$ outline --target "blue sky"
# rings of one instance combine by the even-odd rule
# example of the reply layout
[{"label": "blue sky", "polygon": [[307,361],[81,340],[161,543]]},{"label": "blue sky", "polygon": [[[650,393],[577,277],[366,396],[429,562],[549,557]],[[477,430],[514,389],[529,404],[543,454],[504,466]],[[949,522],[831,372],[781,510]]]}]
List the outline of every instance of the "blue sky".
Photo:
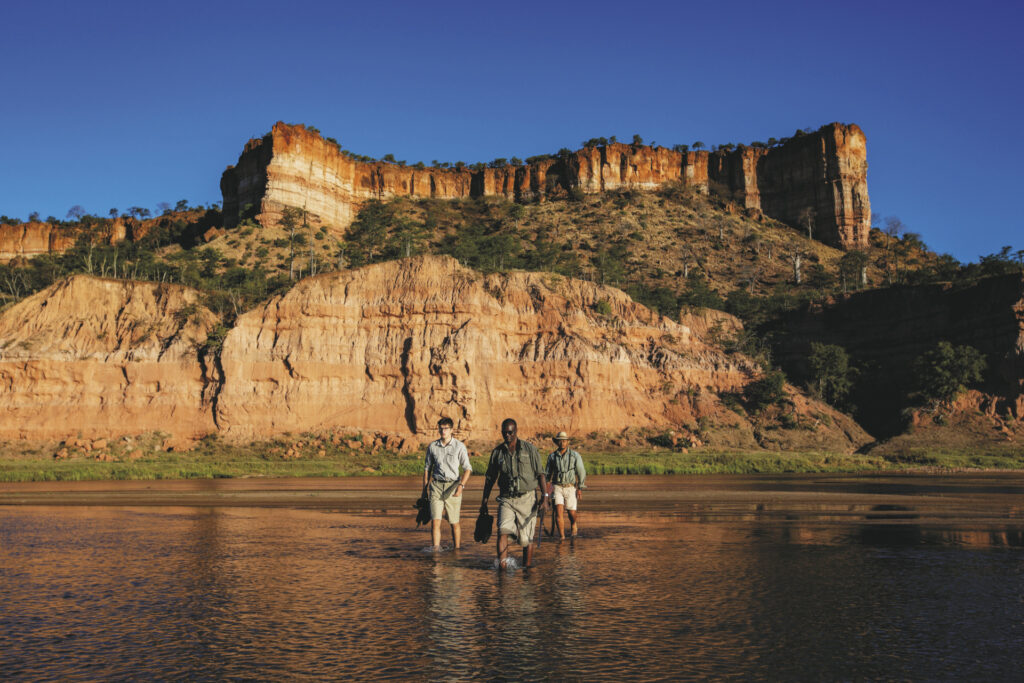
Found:
[{"label": "blue sky", "polygon": [[25,219],[31,211],[63,218],[76,203],[94,214],[185,199],[204,204],[220,200],[220,172],[235,161],[247,139],[266,133],[276,120],[312,124],[356,153],[418,161],[478,161],[551,152],[595,136],[642,137],[660,144],[747,142],[791,135],[797,129],[837,121],[857,123],[867,133],[871,208],[884,216],[898,216],[931,247],[969,261],[1009,244],[1024,250],[1020,202],[1024,145],[1019,123],[1024,105],[1023,2],[697,2],[325,2],[64,2],[0,3],[0,25],[5,26],[0,81],[6,99],[0,109],[0,213]]}]

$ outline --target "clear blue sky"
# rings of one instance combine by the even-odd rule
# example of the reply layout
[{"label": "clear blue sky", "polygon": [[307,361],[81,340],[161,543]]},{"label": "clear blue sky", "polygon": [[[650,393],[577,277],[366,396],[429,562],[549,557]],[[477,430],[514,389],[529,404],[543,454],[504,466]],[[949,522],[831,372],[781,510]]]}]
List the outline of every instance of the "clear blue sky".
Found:
[{"label": "clear blue sky", "polygon": [[642,137],[662,144],[747,142],[791,135],[796,129],[837,121],[858,123],[867,133],[871,208],[884,216],[897,215],[931,247],[969,261],[1009,244],[1024,249],[1021,212],[1024,102],[1024,2],[957,2],[534,2],[217,2],[66,2],[5,0],[0,6],[3,43],[0,174],[0,213],[23,218],[33,211],[64,218],[72,204],[97,214],[183,199],[206,204],[220,200],[219,177],[225,166],[234,163],[247,139],[266,133],[276,120],[312,124],[356,153],[409,160],[478,161],[551,152],[595,136]]}]

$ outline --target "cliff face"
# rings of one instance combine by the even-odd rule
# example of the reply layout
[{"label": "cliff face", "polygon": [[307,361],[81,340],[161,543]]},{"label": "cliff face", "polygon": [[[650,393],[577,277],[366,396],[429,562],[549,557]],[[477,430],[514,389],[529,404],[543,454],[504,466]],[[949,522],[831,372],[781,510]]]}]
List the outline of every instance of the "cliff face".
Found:
[{"label": "cliff face", "polygon": [[359,162],[340,152],[339,148],[303,126],[293,126],[278,122],[264,138],[250,140],[235,166],[227,168],[221,179],[225,226],[232,227],[249,211],[265,221],[278,221],[285,207],[305,209],[326,226],[343,232],[365,201],[400,196],[446,198],[477,196],[503,196],[514,201],[539,201],[567,196],[572,190],[594,193],[626,187],[655,188],[674,181],[706,193],[710,186],[733,196],[744,206],[796,226],[804,209],[814,210],[817,238],[843,248],[866,247],[871,212],[866,187],[866,155],[863,132],[857,127],[835,123],[771,149],[742,148],[729,152],[676,152],[668,149],[618,143],[582,149],[564,156],[539,160],[522,166],[507,166],[476,171],[432,168],[419,169],[380,162]]},{"label": "cliff face", "polygon": [[865,412],[865,423],[876,435],[899,429],[899,424],[873,423],[872,413],[898,417],[901,405],[913,385],[913,361],[940,341],[975,347],[987,356],[989,368],[989,391],[1002,397],[1005,409],[1024,419],[1024,279],[1019,274],[986,279],[972,287],[953,289],[946,284],[876,290],[855,294],[826,308],[791,314],[778,322],[775,354],[792,378],[807,374],[806,361],[812,341],[843,346],[867,375],[864,379],[870,387],[870,402],[860,402]]},{"label": "cliff face", "polygon": [[209,433],[214,427],[210,407],[203,395],[209,381],[197,350],[216,321],[212,313],[198,305],[198,292],[182,287],[74,276],[23,300],[0,315],[0,438],[46,439],[73,436],[93,437],[158,430],[193,437]]},{"label": "cliff face", "polygon": [[833,123],[812,134],[795,137],[784,145],[770,150],[758,163],[758,179],[761,198],[761,207],[765,214],[794,226],[802,224],[801,213],[808,208],[814,213],[814,237],[830,244],[847,248],[867,247],[871,212],[866,180],[867,165],[865,135],[858,126]]},{"label": "cliff face", "polygon": [[81,236],[90,236],[94,244],[114,244],[123,240],[138,241],[156,227],[163,224],[171,218],[164,216],[142,221],[125,216],[110,220],[102,219],[93,224],[55,225],[49,223],[33,222],[17,224],[0,224],[0,263],[8,263],[13,260],[51,253],[61,253],[73,247]]},{"label": "cliff face", "polygon": [[[244,437],[342,424],[429,436],[440,414],[451,416],[462,434],[488,436],[504,417],[514,416],[532,432],[566,429],[582,432],[608,429],[608,425],[647,427],[665,425],[696,418],[695,411],[716,412],[714,395],[692,397],[682,393],[687,387],[723,391],[740,389],[758,370],[749,361],[728,357],[692,336],[689,330],[633,302],[622,292],[584,282],[528,273],[481,276],[447,257],[428,257],[310,278],[258,310],[242,316],[226,338],[221,358],[225,381],[218,400],[217,422],[224,431]],[[608,299],[613,313],[605,318],[591,312],[598,299]]]},{"label": "cliff face", "polygon": [[[501,419],[515,416],[526,435],[568,429],[578,433],[620,431],[627,427],[696,431],[701,418],[729,433],[719,445],[855,449],[870,438],[848,418],[794,392],[795,412],[806,421],[821,420],[818,429],[772,430],[771,442],[763,442],[757,427],[722,404],[718,392],[740,392],[761,370],[743,355],[722,353],[706,336],[656,314],[612,288],[546,274],[479,275],[447,257],[422,257],[308,278],[260,308],[240,316],[215,357],[199,352],[214,321],[190,290],[147,283],[128,283],[76,276],[28,299],[0,314],[0,438],[55,438],[135,434],[154,429],[191,438],[216,431],[241,440],[307,430],[353,428],[429,438],[440,415],[450,415],[466,438],[492,438]],[[722,327],[717,317],[692,313],[701,330]],[[595,313],[597,301],[608,301],[608,315]]]},{"label": "cliff face", "polygon": [[29,257],[47,253],[63,251],[75,244],[76,236],[70,231],[56,227],[48,223],[33,222],[14,225],[0,224],[0,263],[7,263],[16,258]]}]

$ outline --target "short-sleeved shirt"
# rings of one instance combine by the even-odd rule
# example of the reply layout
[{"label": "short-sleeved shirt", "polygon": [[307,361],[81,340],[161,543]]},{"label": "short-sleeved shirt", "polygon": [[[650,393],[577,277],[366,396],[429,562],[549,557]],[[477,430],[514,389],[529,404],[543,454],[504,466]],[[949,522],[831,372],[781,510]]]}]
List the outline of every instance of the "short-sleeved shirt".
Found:
[{"label": "short-sleeved shirt", "polygon": [[464,470],[472,470],[469,459],[468,452],[464,444],[457,439],[451,438],[447,445],[442,444],[440,439],[434,441],[429,444],[426,453],[424,470],[430,472],[431,479],[439,481],[454,481],[460,477],[460,467]]},{"label": "short-sleeved shirt", "polygon": [[546,470],[548,478],[553,484],[562,485],[577,485],[580,489],[585,488],[586,473],[581,456],[576,450],[568,449],[562,454],[557,449],[548,455]]},{"label": "short-sleeved shirt", "polygon": [[506,445],[502,443],[492,450],[486,474],[487,481],[497,480],[501,497],[522,495],[538,488],[540,476],[544,474],[539,454],[535,446],[520,439],[517,444],[515,453],[510,453]]}]

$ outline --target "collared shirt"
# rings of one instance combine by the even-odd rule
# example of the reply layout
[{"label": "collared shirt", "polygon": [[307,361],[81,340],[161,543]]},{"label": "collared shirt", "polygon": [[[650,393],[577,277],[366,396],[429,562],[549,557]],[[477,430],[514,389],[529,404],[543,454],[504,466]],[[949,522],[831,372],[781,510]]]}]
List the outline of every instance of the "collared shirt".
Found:
[{"label": "collared shirt", "polygon": [[557,449],[548,455],[546,471],[548,478],[553,484],[562,485],[576,485],[581,489],[585,488],[586,473],[581,456],[576,450],[568,449],[563,453]]},{"label": "collared shirt", "polygon": [[467,450],[464,444],[456,438],[451,438],[447,445],[442,444],[440,439],[431,442],[427,447],[424,470],[431,472],[431,478],[435,480],[448,481],[453,481],[460,478],[460,467],[464,470],[472,470]]},{"label": "collared shirt", "polygon": [[530,443],[519,439],[514,454],[510,453],[506,445],[502,443],[492,450],[486,474],[487,481],[497,480],[500,494],[504,497],[514,494],[525,494],[537,488],[539,484],[539,476],[544,474],[537,449]]}]

